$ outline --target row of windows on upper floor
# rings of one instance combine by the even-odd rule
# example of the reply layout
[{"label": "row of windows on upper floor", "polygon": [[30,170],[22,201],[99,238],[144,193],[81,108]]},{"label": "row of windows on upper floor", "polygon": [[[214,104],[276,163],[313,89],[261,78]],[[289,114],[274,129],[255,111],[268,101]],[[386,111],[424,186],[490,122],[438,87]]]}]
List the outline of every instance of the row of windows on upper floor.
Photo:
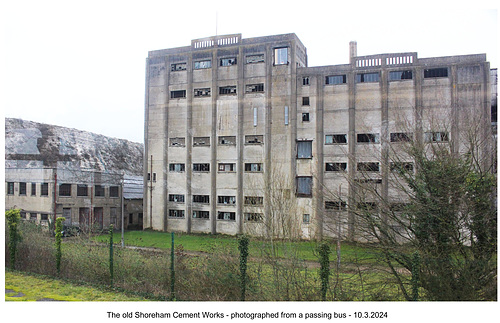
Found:
[{"label": "row of windows on upper floor", "polygon": [[[263,213],[248,212],[244,212],[244,222],[262,222],[263,218]],[[217,220],[236,221],[236,212],[218,211],[217,214]],[[199,219],[210,219],[210,211],[200,210],[192,210],[192,218]],[[177,209],[169,209],[168,216],[171,218],[185,218],[185,210]]]},{"label": "row of windows on upper floor", "polygon": [[[27,187],[30,186],[31,188],[30,196],[37,196],[37,183],[32,183],[29,186],[27,182],[19,182],[19,196],[27,196]],[[63,184],[59,184],[59,189],[58,196],[63,197],[72,197],[72,184],[61,183]],[[89,197],[89,187],[85,184],[77,184],[77,197]],[[101,185],[93,185],[94,197],[105,197],[106,186]],[[109,186],[109,197],[114,198],[119,196],[119,186]],[[49,196],[48,183],[40,183],[40,196]],[[15,182],[7,182],[7,195],[14,195],[15,189]]]},{"label": "row of windows on upper floor", "polygon": [[[245,93],[264,93],[264,83],[258,83],[256,84],[249,84],[245,86]],[[211,88],[195,88],[192,95],[196,98],[205,97],[211,97]],[[235,85],[233,86],[225,86],[219,87],[219,95],[237,95],[237,86]],[[182,99],[187,97],[187,93],[186,90],[174,90],[170,92],[170,99]]]}]

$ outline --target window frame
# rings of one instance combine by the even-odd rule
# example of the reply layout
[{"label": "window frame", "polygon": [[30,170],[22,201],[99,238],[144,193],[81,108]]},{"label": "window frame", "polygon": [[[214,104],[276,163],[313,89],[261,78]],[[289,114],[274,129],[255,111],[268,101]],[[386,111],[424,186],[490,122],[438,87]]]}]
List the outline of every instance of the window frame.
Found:
[{"label": "window frame", "polygon": [[[193,210],[192,217],[192,218],[197,219],[210,219],[210,211],[202,210]],[[198,214],[199,214],[199,216],[195,215]]]},{"label": "window frame", "polygon": [[[329,75],[325,76],[325,85],[335,85],[346,84],[347,82],[347,75],[345,74],[339,74],[337,75]],[[342,82],[340,82],[340,78],[342,78]]]},{"label": "window frame", "polygon": [[[193,70],[199,70],[212,68],[212,60],[210,59],[200,59],[202,60],[197,60],[193,62]],[[207,64],[202,64],[202,63],[206,63]]]},{"label": "window frame", "polygon": [[14,195],[15,189],[15,183],[13,182],[7,182],[7,195]]},{"label": "window frame", "polygon": [[193,169],[192,167],[193,172],[210,172],[210,163],[193,163],[192,165]]},{"label": "window frame", "polygon": [[[61,197],[71,197],[71,184],[65,183],[61,183],[59,186],[59,192],[58,196]],[[64,186],[63,194],[61,194],[61,190]]]},{"label": "window frame", "polygon": [[[218,211],[217,220],[228,221],[236,221],[236,212],[222,211]],[[226,214],[228,214],[228,218],[226,218]]]},{"label": "window frame", "polygon": [[[77,197],[88,197],[88,185],[86,184],[77,184]],[[85,195],[82,194],[82,190],[85,189]]]},{"label": "window frame", "polygon": [[169,172],[179,172],[177,173],[185,172],[185,164],[183,163],[169,163]]},{"label": "window frame", "polygon": [[[273,48],[273,64],[274,66],[283,65],[288,65],[289,63],[288,55],[289,53],[289,47],[287,46],[280,46],[282,47],[277,47]],[[283,60],[285,55],[286,57],[286,61]],[[285,53],[282,52],[285,51]]]},{"label": "window frame", "polygon": [[[296,196],[299,197],[304,197],[308,198],[312,197],[313,189],[313,177],[311,176],[297,176],[296,179]],[[309,183],[305,183],[302,185],[310,184],[307,186],[309,186],[308,190],[304,192],[305,191],[301,190],[301,185],[300,181],[306,179],[307,179]]]},{"label": "window frame", "polygon": [[347,162],[326,162],[325,165],[325,172],[343,172],[347,171]]},{"label": "window frame", "polygon": [[[298,140],[296,145],[297,153],[296,158],[299,159],[312,159],[313,157],[313,151],[312,153],[313,144],[312,146],[313,141],[311,140]],[[301,146],[307,144],[308,144],[309,148],[308,146],[307,152],[310,152],[307,154],[301,154],[300,151],[304,149],[299,149],[299,145]]]},{"label": "window frame", "polygon": [[185,210],[175,209],[169,209],[169,213],[168,217],[171,218],[184,218],[185,216]]},{"label": "window frame", "polygon": [[[326,135],[325,136],[325,145],[347,145],[348,143],[348,135],[346,134],[328,134]],[[343,138],[345,139],[345,142],[340,142],[337,140],[334,139]],[[332,138],[331,142],[326,138],[331,136]],[[342,139],[341,141],[343,141]]]},{"label": "window frame", "polygon": [[[357,73],[355,77],[355,83],[379,83],[380,81],[380,73],[378,72],[369,72],[365,73]],[[375,80],[371,79],[376,75]]]},{"label": "window frame", "polygon": [[[359,145],[359,143],[364,144],[380,144],[380,134],[378,133],[357,133],[356,136],[356,141]],[[366,138],[366,140],[363,140],[361,141],[359,140],[364,138]]]}]

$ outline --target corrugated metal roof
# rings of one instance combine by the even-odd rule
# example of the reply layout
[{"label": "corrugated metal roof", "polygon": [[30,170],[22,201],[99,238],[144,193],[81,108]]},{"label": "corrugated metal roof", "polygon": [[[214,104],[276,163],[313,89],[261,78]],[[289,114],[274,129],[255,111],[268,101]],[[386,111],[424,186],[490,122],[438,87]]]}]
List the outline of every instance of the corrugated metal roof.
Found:
[{"label": "corrugated metal roof", "polygon": [[137,176],[125,175],[124,178],[124,182],[123,195],[125,199],[142,199],[143,197],[143,177],[141,176]]}]

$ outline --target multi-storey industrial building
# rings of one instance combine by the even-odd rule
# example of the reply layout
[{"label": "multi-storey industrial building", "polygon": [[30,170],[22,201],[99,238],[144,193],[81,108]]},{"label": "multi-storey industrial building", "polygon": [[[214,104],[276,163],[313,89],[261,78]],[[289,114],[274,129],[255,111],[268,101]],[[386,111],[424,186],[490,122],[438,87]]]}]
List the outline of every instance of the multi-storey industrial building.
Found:
[{"label": "multi-storey industrial building", "polygon": [[[460,134],[469,121],[481,122],[481,136],[491,138],[491,116],[490,68],[485,54],[430,58],[419,58],[415,52],[387,54],[358,57],[355,41],[350,43],[350,60],[348,64],[316,67],[308,67],[307,50],[295,34],[291,34],[243,39],[239,34],[192,40],[190,46],[148,52],[146,72],[145,124],[144,227],[159,230],[234,234],[243,233],[267,234],[274,232],[265,224],[280,225],[289,220],[300,237],[307,238],[335,235],[337,231],[329,229],[329,212],[334,209],[342,218],[343,231],[354,237],[356,229],[354,215],[345,207],[354,193],[353,180],[362,172],[365,180],[379,186],[381,194],[387,197],[393,195],[389,181],[390,166],[389,155],[397,150],[398,145],[413,138],[420,138],[430,143],[454,142],[453,149],[460,150]],[[286,212],[286,219],[270,219],[276,211]],[[346,197],[335,201],[328,192]],[[485,157],[492,153],[486,148],[481,151]]]}]

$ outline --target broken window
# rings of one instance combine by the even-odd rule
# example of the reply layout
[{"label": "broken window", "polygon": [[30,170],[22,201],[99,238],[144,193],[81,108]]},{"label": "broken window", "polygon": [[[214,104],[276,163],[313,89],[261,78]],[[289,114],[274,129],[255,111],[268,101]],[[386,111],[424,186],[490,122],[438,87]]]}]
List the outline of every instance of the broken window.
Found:
[{"label": "broken window", "polygon": [[36,196],[36,183],[32,183],[31,188],[31,194],[32,196]]},{"label": "broken window", "polygon": [[360,133],[362,134],[357,134],[357,142],[360,143],[379,143],[380,141],[380,137],[378,133]]},{"label": "broken window", "polygon": [[20,182],[19,185],[19,195],[26,195],[27,193],[27,187],[26,182]]},{"label": "broken window", "polygon": [[236,137],[234,136],[219,136],[218,139],[219,145],[236,145]]},{"label": "broken window", "polygon": [[99,197],[104,197],[105,195],[105,190],[104,186],[100,185],[95,185],[94,188],[94,196]]},{"label": "broken window", "polygon": [[302,83],[305,87],[306,86],[310,85],[310,81],[309,77],[305,76],[307,77],[303,77],[302,79]]},{"label": "broken window", "polygon": [[210,202],[210,196],[208,195],[193,195],[193,203],[202,203],[209,204]]},{"label": "broken window", "polygon": [[412,140],[413,134],[411,133],[392,133],[391,132],[390,137],[391,142],[409,142]]},{"label": "broken window", "polygon": [[359,162],[357,165],[357,171],[374,172],[379,172],[380,168],[380,166],[378,162]]},{"label": "broken window", "polygon": [[169,194],[169,201],[172,202],[184,203],[185,202],[184,197],[184,195],[178,194]]},{"label": "broken window", "polygon": [[403,71],[393,71],[389,72],[389,79],[390,81],[405,80],[411,80],[412,78],[412,71],[410,70],[407,70]]},{"label": "broken window", "polygon": [[310,214],[303,214],[303,223],[310,223]]},{"label": "broken window", "polygon": [[222,86],[224,87],[219,87],[219,94],[222,95],[233,95],[237,93],[237,89],[236,86]]},{"label": "broken window", "polygon": [[250,222],[262,222],[263,217],[262,213],[244,213],[245,219],[245,221]]},{"label": "broken window", "polygon": [[379,82],[379,73],[377,72],[375,73],[370,73],[356,74],[356,83],[362,83],[375,82]]},{"label": "broken window", "polygon": [[109,191],[110,197],[119,197],[119,187],[117,186],[110,186]]},{"label": "broken window", "polygon": [[185,138],[183,137],[177,137],[173,138],[170,138],[170,146],[173,147],[184,147],[185,145]]},{"label": "broken window", "polygon": [[297,144],[297,158],[312,158],[312,141],[298,141]]},{"label": "broken window", "polygon": [[413,172],[413,170],[414,166],[412,162],[391,162],[390,165],[390,169],[391,171],[395,171],[401,173]]},{"label": "broken window", "polygon": [[184,210],[174,210],[170,209],[169,212],[169,217],[178,218],[184,218]]},{"label": "broken window", "polygon": [[245,138],[245,144],[262,144],[263,142],[263,135],[246,135]]},{"label": "broken window", "polygon": [[211,60],[204,60],[200,61],[195,61],[194,64],[194,69],[204,69],[211,68],[212,63]]},{"label": "broken window", "polygon": [[85,184],[78,184],[77,187],[77,196],[88,196],[88,186]]},{"label": "broken window", "polygon": [[344,201],[325,201],[325,209],[334,210],[346,210],[347,206],[347,203]]},{"label": "broken window", "polygon": [[185,170],[185,164],[183,163],[170,163],[169,166],[169,171],[172,172],[184,172]]},{"label": "broken window", "polygon": [[312,177],[308,176],[300,176],[296,178],[297,190],[297,196],[302,197],[311,197],[312,195]]},{"label": "broken window", "polygon": [[229,66],[236,65],[237,60],[236,57],[233,57],[229,58],[221,58],[220,61],[220,66]]},{"label": "broken window", "polygon": [[236,167],[234,163],[219,163],[218,166],[218,170],[221,172],[234,172]]},{"label": "broken window", "polygon": [[326,135],[325,138],[325,144],[346,144],[347,142],[347,134],[337,134],[335,135]]},{"label": "broken window", "polygon": [[71,184],[60,184],[59,187],[59,196],[63,196],[67,197],[71,196]]},{"label": "broken window", "polygon": [[193,146],[210,146],[210,137],[194,137],[193,140]]},{"label": "broken window", "polygon": [[446,142],[449,140],[447,132],[426,132],[424,135],[425,142]]},{"label": "broken window", "polygon": [[236,204],[236,197],[234,196],[218,196],[218,203],[221,204]]},{"label": "broken window", "polygon": [[330,172],[337,172],[346,171],[347,167],[347,163],[343,162],[336,162],[334,163],[325,163],[325,171]]},{"label": "broken window", "polygon": [[245,205],[249,205],[258,206],[263,205],[263,197],[253,196],[245,196],[244,199],[244,203]]},{"label": "broken window", "polygon": [[41,186],[41,196],[48,196],[48,183],[42,183]]},{"label": "broken window", "polygon": [[193,166],[193,171],[196,172],[209,172],[210,170],[210,164],[208,163],[194,163]]},{"label": "broken window", "polygon": [[245,163],[245,172],[262,172],[262,164],[260,163]]},{"label": "broken window", "polygon": [[14,193],[14,182],[8,182],[7,185],[7,194],[9,195],[13,195]]},{"label": "broken window", "polygon": [[235,212],[223,212],[219,211],[218,214],[218,220],[226,220],[235,221]]},{"label": "broken window", "polygon": [[211,95],[211,88],[197,88],[199,89],[194,89],[194,97],[210,97]]},{"label": "broken window", "polygon": [[177,63],[175,64],[171,64],[171,71],[182,71],[186,70],[187,66],[187,64],[185,63]]},{"label": "broken window", "polygon": [[302,97],[302,105],[307,106],[311,105],[310,104],[310,102],[309,97]]},{"label": "broken window", "polygon": [[274,65],[283,65],[288,64],[288,47],[282,47],[280,48],[275,48],[274,51]]},{"label": "broken window", "polygon": [[264,54],[258,54],[254,55],[250,55],[246,56],[246,64],[248,64],[259,63],[264,62]]},{"label": "broken window", "polygon": [[328,85],[343,84],[347,82],[346,75],[335,75],[331,76],[326,76],[325,79],[325,84]]},{"label": "broken window", "polygon": [[424,78],[431,78],[448,77],[448,68],[444,67],[446,68],[440,68],[424,69]]},{"label": "broken window", "polygon": [[258,83],[260,84],[250,84],[246,85],[245,90],[246,93],[263,92],[264,92],[264,84],[262,83]]},{"label": "broken window", "polygon": [[209,219],[209,211],[205,211],[193,210],[193,218],[205,219]]},{"label": "broken window", "polygon": [[310,114],[308,113],[302,113],[302,121],[305,122],[309,122],[310,120]]}]

